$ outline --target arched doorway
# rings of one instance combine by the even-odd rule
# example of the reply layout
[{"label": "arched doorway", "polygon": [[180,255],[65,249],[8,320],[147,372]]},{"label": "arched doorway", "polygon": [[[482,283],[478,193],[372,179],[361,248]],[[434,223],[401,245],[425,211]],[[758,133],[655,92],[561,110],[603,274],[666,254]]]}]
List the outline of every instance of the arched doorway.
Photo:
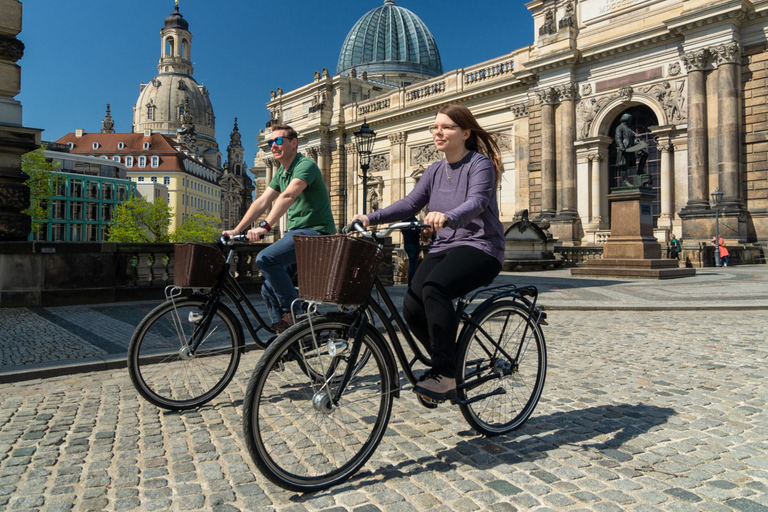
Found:
[{"label": "arched doorway", "polygon": [[[635,133],[638,139],[644,141],[648,144],[648,158],[646,164],[646,172],[652,176],[652,186],[655,196],[652,205],[653,227],[658,227],[658,219],[661,213],[660,192],[661,188],[660,179],[661,155],[651,127],[658,126],[658,120],[652,109],[644,105],[637,105],[619,112],[609,128],[608,135],[613,137],[623,115],[628,113],[634,118],[630,127]],[[619,186],[619,170],[616,164],[616,147],[615,142],[610,145],[609,158],[609,184],[611,190]],[[636,172],[636,167],[629,170],[631,175]]]}]

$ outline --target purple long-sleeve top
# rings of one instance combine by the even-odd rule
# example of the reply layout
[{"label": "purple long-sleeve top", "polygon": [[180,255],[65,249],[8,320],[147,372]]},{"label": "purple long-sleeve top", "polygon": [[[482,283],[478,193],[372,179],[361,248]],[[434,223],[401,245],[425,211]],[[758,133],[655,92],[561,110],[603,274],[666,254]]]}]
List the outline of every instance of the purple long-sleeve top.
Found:
[{"label": "purple long-sleeve top", "polygon": [[485,156],[472,150],[463,159],[456,163],[450,164],[444,159],[429,166],[416,186],[407,196],[389,206],[367,215],[371,224],[378,224],[396,222],[414,215],[428,205],[429,210],[444,213],[447,217],[449,226],[438,231],[430,252],[437,252],[460,246],[469,246],[477,248],[504,263],[504,229],[499,219],[499,212],[496,195],[495,172],[492,162]]}]

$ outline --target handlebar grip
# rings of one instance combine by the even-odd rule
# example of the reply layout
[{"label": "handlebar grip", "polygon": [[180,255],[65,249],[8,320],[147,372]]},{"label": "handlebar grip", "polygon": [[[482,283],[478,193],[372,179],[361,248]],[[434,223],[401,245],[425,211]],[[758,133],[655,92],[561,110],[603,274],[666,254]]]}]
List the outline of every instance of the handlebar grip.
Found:
[{"label": "handlebar grip", "polygon": [[364,232],[366,228],[364,228],[361,220],[359,219],[355,219],[347,226],[342,229],[342,234],[346,234],[353,230],[353,229],[359,232]]}]

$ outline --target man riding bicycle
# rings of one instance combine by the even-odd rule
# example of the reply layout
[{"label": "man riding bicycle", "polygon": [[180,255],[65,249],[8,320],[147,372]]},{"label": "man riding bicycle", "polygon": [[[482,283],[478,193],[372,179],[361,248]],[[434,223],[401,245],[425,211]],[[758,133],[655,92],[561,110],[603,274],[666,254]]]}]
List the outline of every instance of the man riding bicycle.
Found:
[{"label": "man riding bicycle", "polygon": [[293,236],[298,235],[314,235],[335,234],[336,230],[330,207],[329,195],[320,170],[313,160],[298,153],[298,133],[289,125],[273,125],[271,138],[267,141],[273,155],[280,166],[266,190],[250,207],[236,227],[223,233],[232,236],[247,228],[271,206],[271,210],[256,228],[249,229],[247,235],[250,241],[256,242],[269,232],[284,214],[288,213],[287,230],[283,237],[259,253],[256,260],[257,265],[265,280],[261,292],[273,323],[272,328],[279,332],[285,330],[294,323],[290,305],[298,296],[292,281],[296,268],[296,255]]}]

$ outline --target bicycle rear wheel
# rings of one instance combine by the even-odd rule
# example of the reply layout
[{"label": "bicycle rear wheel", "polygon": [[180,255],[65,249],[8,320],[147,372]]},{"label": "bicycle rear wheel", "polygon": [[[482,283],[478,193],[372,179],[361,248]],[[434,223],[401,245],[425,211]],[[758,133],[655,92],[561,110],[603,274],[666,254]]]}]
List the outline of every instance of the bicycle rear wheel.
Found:
[{"label": "bicycle rear wheel", "polygon": [[500,300],[481,307],[472,315],[478,326],[469,324],[463,334],[459,343],[459,363],[457,367],[458,398],[475,402],[460,405],[460,410],[469,424],[480,433],[489,436],[504,434],[518,428],[529,418],[536,406],[543,390],[546,372],[546,349],[543,335],[539,326],[534,323],[526,309],[512,300]]},{"label": "bicycle rear wheel", "polygon": [[193,333],[205,322],[206,302],[200,299],[183,299],[161,304],[147,315],[138,326],[131,340],[128,351],[128,370],[132,381],[138,392],[148,401],[159,407],[171,410],[182,410],[197,407],[213,399],[226,387],[236,372],[243,343],[243,332],[233,312],[220,303],[213,313],[207,332],[201,334],[203,340],[199,345],[194,355],[190,355],[188,344],[192,341]]},{"label": "bicycle rear wheel", "polygon": [[367,328],[360,351],[369,353],[363,365],[358,364],[338,403],[334,405],[332,401],[349,362],[353,335],[349,321],[313,318],[311,329],[308,321],[295,325],[266,349],[251,378],[245,396],[243,417],[246,445],[256,465],[267,478],[282,488],[300,492],[310,492],[328,488],[349,478],[370,458],[384,435],[392,409],[392,358],[379,334],[371,327]]}]

